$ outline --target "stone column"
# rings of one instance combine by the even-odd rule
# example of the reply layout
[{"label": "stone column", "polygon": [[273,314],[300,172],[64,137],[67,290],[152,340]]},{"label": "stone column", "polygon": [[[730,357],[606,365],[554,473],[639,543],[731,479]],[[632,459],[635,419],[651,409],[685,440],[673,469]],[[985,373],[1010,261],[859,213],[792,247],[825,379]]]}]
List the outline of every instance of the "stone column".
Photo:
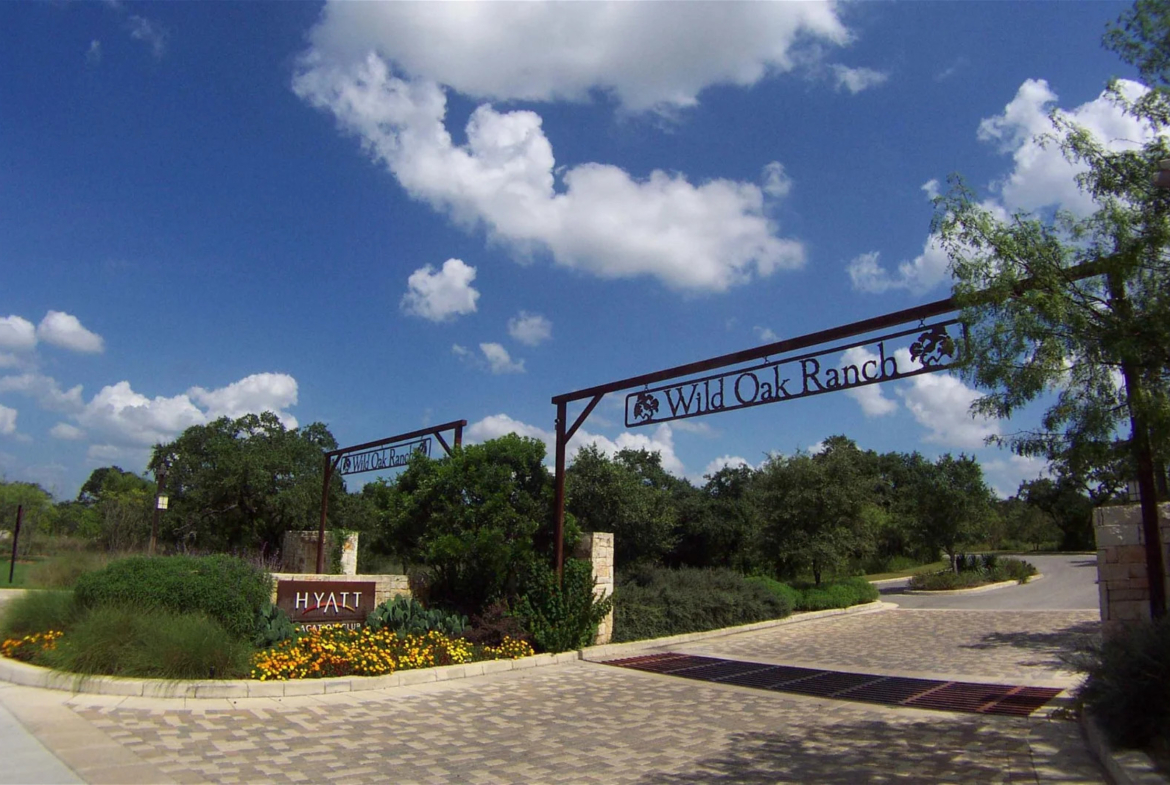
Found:
[{"label": "stone column", "polygon": [[[1150,619],[1150,598],[1140,504],[1097,508],[1095,512],[1095,537],[1098,550],[1097,563],[1100,609],[1104,629],[1107,634],[1125,623]],[[1159,507],[1159,525],[1163,547],[1163,563],[1170,567],[1165,550],[1170,536],[1170,503],[1161,503]]]},{"label": "stone column", "polygon": [[[592,573],[595,580],[594,594],[599,598],[613,596],[614,588],[614,533],[587,532],[582,535],[573,557],[589,560],[592,564]],[[611,641],[613,632],[613,609],[599,624],[595,645],[607,644]]]},{"label": "stone column", "polygon": [[[310,574],[316,572],[317,543],[319,535],[317,531],[286,531],[284,537],[281,558],[281,569],[282,573]],[[353,531],[347,537],[341,548],[341,575],[355,575],[357,571],[358,533]],[[332,551],[335,536],[332,530],[325,531],[326,569],[330,568],[330,560],[328,556]]]}]

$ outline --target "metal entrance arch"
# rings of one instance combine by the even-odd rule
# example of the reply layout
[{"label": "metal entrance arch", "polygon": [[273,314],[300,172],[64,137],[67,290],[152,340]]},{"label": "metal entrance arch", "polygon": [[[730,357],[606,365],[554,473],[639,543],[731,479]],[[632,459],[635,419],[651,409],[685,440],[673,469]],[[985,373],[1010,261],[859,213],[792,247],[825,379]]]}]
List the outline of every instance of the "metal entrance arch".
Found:
[{"label": "metal entrance arch", "polygon": [[[551,399],[557,409],[555,425],[555,489],[554,510],[557,575],[562,577],[565,486],[565,460],[567,443],[606,394],[643,388],[626,396],[625,426],[636,427],[786,401],[944,370],[959,362],[957,338],[965,338],[965,326],[956,319],[929,324],[925,321],[960,309],[952,297],[907,309],[717,357],[559,395]],[[878,360],[842,368],[821,364],[821,358],[868,346],[878,347]],[[920,367],[899,371],[893,348],[887,351],[886,341],[906,341],[912,358],[920,363]],[[568,403],[587,399],[587,404],[570,426],[567,420]],[[918,325],[878,336],[871,334],[914,323]],[[732,366],[743,366],[722,372],[697,376]],[[860,336],[872,337],[826,346]],[[770,359],[806,349],[813,351]],[[762,359],[764,363],[744,365]]]},{"label": "metal entrance arch", "polygon": [[338,470],[341,475],[361,473],[405,466],[413,454],[420,453],[430,456],[430,436],[435,439],[448,455],[452,455],[453,449],[442,436],[443,432],[453,431],[453,444],[455,448],[461,447],[463,430],[467,424],[467,420],[458,420],[357,445],[336,449],[324,453],[324,472],[320,522],[317,547],[316,574],[324,573],[324,540],[328,503],[328,493],[333,473]]}]

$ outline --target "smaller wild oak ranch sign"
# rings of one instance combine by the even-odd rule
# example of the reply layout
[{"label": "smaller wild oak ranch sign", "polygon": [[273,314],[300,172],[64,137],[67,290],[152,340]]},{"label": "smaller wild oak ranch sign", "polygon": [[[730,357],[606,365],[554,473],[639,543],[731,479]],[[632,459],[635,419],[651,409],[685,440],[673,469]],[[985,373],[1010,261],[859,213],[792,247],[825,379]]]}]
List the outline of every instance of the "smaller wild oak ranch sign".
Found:
[{"label": "smaller wild oak ranch sign", "polygon": [[430,456],[430,438],[425,438],[392,446],[387,446],[343,457],[339,469],[342,475],[402,467],[406,465],[413,454],[420,453],[426,456]]},{"label": "smaller wild oak ranch sign", "polygon": [[[626,396],[626,427],[635,427],[796,399],[934,372],[953,366],[958,360],[958,346],[950,331],[962,329],[959,320],[952,320],[931,325],[925,325],[861,342],[682,382],[653,387]],[[865,346],[870,358],[854,364],[844,363],[840,357],[846,350]],[[908,351],[911,363],[900,362],[894,352],[904,346]]]},{"label": "smaller wild oak ranch sign", "polygon": [[362,581],[312,581],[280,580],[277,587],[277,606],[288,614],[292,622],[303,625],[342,624],[352,625],[364,623],[368,614],[375,608],[375,583]]}]

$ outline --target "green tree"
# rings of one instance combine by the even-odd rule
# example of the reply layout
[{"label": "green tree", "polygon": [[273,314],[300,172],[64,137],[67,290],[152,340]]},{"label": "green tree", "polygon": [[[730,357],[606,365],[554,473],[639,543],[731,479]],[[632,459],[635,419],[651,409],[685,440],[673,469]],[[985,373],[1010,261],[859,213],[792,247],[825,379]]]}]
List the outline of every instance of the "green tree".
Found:
[{"label": "green tree", "polygon": [[[1106,496],[1121,478],[1135,476],[1134,449],[1147,442],[1155,460],[1164,468],[1170,443],[1170,261],[1166,249],[1170,234],[1170,194],[1150,183],[1159,161],[1170,157],[1165,132],[1170,124],[1170,104],[1165,93],[1170,13],[1165,2],[1141,1],[1108,34],[1105,43],[1137,67],[1158,88],[1138,97],[1115,81],[1108,90],[1114,103],[1144,124],[1150,140],[1138,147],[1116,149],[1115,140],[1101,140],[1057,111],[1051,116],[1052,128],[1040,141],[1057,147],[1079,172],[1077,183],[1097,209],[1085,217],[1064,211],[1036,214],[1020,212],[1004,219],[955,178],[949,193],[936,200],[935,230],[948,254],[964,321],[971,327],[964,375],[986,393],[974,405],[979,413],[1006,419],[1035,400],[1053,396],[1037,428],[998,438],[1020,455],[1047,457],[1060,475],[1081,478]],[[1093,264],[1099,274],[1082,278],[1073,272]]]},{"label": "green tree", "polygon": [[[319,422],[299,429],[287,429],[271,411],[259,415],[249,414],[234,420],[224,417],[207,424],[186,429],[174,442],[156,446],[148,470],[155,472],[167,465],[164,492],[170,496],[170,507],[163,517],[166,532],[173,542],[218,550],[259,548],[268,553],[280,550],[284,531],[314,529],[318,527],[323,475],[322,452],[338,446],[327,428]],[[331,500],[344,491],[340,476],[336,477],[330,490]]]},{"label": "green tree", "polygon": [[815,584],[820,585],[824,573],[840,569],[849,559],[862,559],[873,551],[874,541],[863,514],[863,508],[874,499],[874,477],[867,472],[865,457],[852,441],[842,437],[831,437],[822,452],[814,456],[802,452],[792,456],[771,456],[759,470],[755,485],[755,503],[765,524],[767,541],[777,569],[782,572],[811,571]]},{"label": "green tree", "polygon": [[[408,563],[426,565],[430,602],[470,615],[481,614],[490,603],[515,596],[519,578],[535,558],[551,564],[553,480],[543,464],[544,444],[536,440],[513,434],[456,450],[452,456],[437,461],[417,455],[395,482],[372,487],[370,492],[378,506],[383,530],[379,545]],[[566,546],[571,548],[577,530],[570,519],[566,523]]]},{"label": "green tree", "polygon": [[79,491],[77,503],[89,511],[77,518],[76,533],[93,540],[108,550],[123,551],[143,546],[149,539],[155,502],[156,483],[116,466],[95,469]]},{"label": "green tree", "polygon": [[674,566],[730,568],[745,574],[766,572],[770,566],[765,556],[763,522],[756,507],[750,501],[755,472],[750,466],[727,466],[709,476],[703,488],[697,493],[685,498],[680,506],[679,539],[672,558]]},{"label": "green tree", "polygon": [[[38,532],[44,532],[51,528],[54,512],[52,496],[38,484],[23,482],[8,482],[0,481],[0,531],[5,531],[11,534],[14,530],[19,508],[23,508],[21,527],[18,542],[19,555],[27,555],[32,551]],[[5,539],[6,546],[10,550],[12,539]]]},{"label": "green tree", "polygon": [[981,467],[974,458],[962,455],[958,459],[946,453],[932,464],[924,463],[919,468],[917,494],[917,519],[918,535],[925,546],[937,553],[940,549],[949,559],[952,569],[957,571],[956,555],[962,550],[983,540],[986,535],[986,527],[993,513],[992,494],[983,479]]},{"label": "green tree", "polygon": [[1064,478],[1042,478],[1022,483],[1016,495],[1029,506],[1038,509],[1047,516],[1057,528],[1058,534],[1054,539],[1061,550],[1093,550],[1095,546],[1092,518],[1095,504],[1076,483]]},{"label": "green tree", "polygon": [[615,536],[615,562],[619,567],[642,563],[660,564],[676,545],[678,513],[672,499],[673,480],[662,470],[658,454],[641,451],[622,451],[612,461],[593,444],[579,450],[566,472],[566,509],[575,517],[582,530],[613,532]]}]

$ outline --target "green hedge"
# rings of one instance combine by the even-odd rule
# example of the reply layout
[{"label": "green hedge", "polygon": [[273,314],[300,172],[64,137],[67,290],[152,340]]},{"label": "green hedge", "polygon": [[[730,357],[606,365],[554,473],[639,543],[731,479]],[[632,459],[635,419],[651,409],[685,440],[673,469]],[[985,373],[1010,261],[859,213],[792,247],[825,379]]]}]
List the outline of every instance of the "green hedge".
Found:
[{"label": "green hedge", "polygon": [[824,583],[820,587],[806,583],[794,586],[763,576],[754,576],[746,580],[761,586],[790,603],[795,610],[802,612],[851,607],[855,605],[876,601],[880,595],[876,588],[863,578],[855,577]]},{"label": "green hedge", "polygon": [[1018,559],[997,557],[994,553],[984,556],[969,556],[958,561],[959,573],[948,569],[937,572],[917,574],[911,577],[909,584],[911,589],[937,591],[952,590],[976,587],[993,583],[1015,580],[1020,583],[1026,583],[1029,578],[1037,574],[1037,570],[1031,563]]},{"label": "green hedge", "polygon": [[728,627],[787,616],[792,612],[792,602],[731,570],[682,568],[675,570],[660,568],[643,568],[620,577],[615,593],[614,642],[645,639]]},{"label": "green hedge", "polygon": [[217,555],[204,557],[175,556],[165,557],[132,557],[116,561],[104,568],[81,576],[75,589],[76,600],[82,608],[119,607],[139,609],[165,609],[177,613],[204,613],[238,639],[249,640],[255,634],[258,616],[271,597],[271,578],[267,573],[242,560],[233,557]]}]

